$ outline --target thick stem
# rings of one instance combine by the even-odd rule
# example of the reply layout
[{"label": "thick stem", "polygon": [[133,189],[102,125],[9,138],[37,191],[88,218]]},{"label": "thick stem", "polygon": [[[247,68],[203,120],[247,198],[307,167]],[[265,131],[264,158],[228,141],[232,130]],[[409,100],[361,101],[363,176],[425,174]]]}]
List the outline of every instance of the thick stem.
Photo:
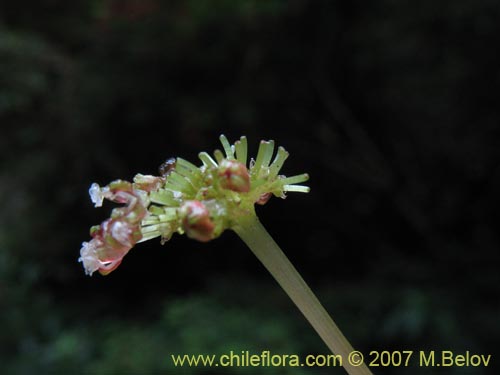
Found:
[{"label": "thick stem", "polygon": [[349,354],[353,352],[353,348],[300,275],[273,239],[259,221],[256,215],[252,213],[239,218],[238,223],[233,229],[247,245],[273,276],[310,323],[332,352],[342,358],[342,364],[349,375],[368,375],[372,374],[366,365],[354,366],[349,362],[356,361],[359,357],[349,361]]}]

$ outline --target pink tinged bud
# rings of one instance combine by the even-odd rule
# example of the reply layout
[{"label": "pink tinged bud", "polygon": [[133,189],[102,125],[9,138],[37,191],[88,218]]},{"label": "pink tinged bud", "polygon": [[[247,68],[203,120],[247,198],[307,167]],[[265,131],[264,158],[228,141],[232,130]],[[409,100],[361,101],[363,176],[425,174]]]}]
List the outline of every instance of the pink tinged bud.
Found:
[{"label": "pink tinged bud", "polygon": [[218,175],[221,187],[227,189],[238,192],[250,192],[250,176],[247,169],[245,165],[237,161],[224,159],[220,164],[218,170]]},{"label": "pink tinged bud", "polygon": [[188,237],[202,242],[206,242],[213,239],[215,226],[210,217],[209,211],[203,203],[199,201],[187,201],[179,208],[179,215],[182,221],[182,226]]}]

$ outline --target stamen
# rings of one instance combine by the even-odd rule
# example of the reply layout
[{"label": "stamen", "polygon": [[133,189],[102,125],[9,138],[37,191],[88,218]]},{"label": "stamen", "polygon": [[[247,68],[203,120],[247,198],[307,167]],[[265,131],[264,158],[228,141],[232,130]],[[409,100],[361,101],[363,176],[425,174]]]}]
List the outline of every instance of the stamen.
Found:
[{"label": "stamen", "polygon": [[283,187],[283,191],[288,192],[295,192],[308,193],[310,192],[310,188],[308,186],[298,185],[284,185]]},{"label": "stamen", "polygon": [[279,180],[280,184],[286,185],[285,184],[289,185],[303,182],[307,181],[309,179],[309,175],[306,173],[304,174],[293,176]]},{"label": "stamen", "polygon": [[261,168],[263,165],[263,161],[268,158],[268,162],[269,161],[272,155],[273,148],[274,144],[271,144],[271,151],[270,149],[271,156],[268,157],[269,151],[270,142],[273,142],[271,141],[261,141],[259,147],[256,160],[251,172],[252,176],[253,175],[259,176]]},{"label": "stamen", "polygon": [[246,165],[247,159],[247,140],[245,136],[241,136],[243,137],[240,137],[240,140],[235,142],[235,148],[237,160],[241,163],[245,165]]},{"label": "stamen", "polygon": [[211,158],[209,154],[205,152],[202,152],[198,155],[200,159],[206,167],[212,167],[217,168],[217,163]]},{"label": "stamen", "polygon": [[278,174],[287,158],[288,158],[289,154],[284,148],[280,146],[278,150],[277,154],[273,162],[269,168],[269,173],[268,177],[270,181],[271,180],[275,178]]},{"label": "stamen", "polygon": [[218,164],[220,164],[224,159],[224,155],[221,150],[217,149],[214,152],[214,156]]},{"label": "stamen", "polygon": [[178,205],[178,203],[174,198],[171,192],[167,190],[161,190],[157,192],[151,192],[150,195],[150,200],[151,202],[163,205],[169,206]]},{"label": "stamen", "polygon": [[225,135],[221,135],[219,138],[224,148],[224,150],[226,154],[226,158],[229,160],[234,160],[234,152]]}]

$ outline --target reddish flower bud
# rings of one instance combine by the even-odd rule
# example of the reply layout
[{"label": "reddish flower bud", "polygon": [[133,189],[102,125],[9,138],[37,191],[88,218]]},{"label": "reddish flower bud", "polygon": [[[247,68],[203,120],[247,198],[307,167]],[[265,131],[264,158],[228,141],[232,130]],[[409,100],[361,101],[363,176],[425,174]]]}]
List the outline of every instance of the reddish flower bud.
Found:
[{"label": "reddish flower bud", "polygon": [[220,164],[218,170],[218,175],[220,183],[223,188],[238,192],[250,192],[250,176],[247,169],[245,165],[237,161],[224,159]]},{"label": "reddish flower bud", "polygon": [[214,224],[210,217],[209,211],[203,203],[199,201],[187,201],[179,208],[179,216],[182,221],[182,226],[188,237],[204,242],[210,241],[213,237],[215,225]]}]

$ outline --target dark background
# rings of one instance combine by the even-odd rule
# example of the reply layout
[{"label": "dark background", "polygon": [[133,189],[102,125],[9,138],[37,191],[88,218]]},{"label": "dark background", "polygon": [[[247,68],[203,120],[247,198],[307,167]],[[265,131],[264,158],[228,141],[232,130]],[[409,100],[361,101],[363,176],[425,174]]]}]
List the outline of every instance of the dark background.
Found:
[{"label": "dark background", "polygon": [[[500,359],[499,193],[500,185],[500,6],[497,0],[389,1],[280,1],[40,0],[0,1],[0,370],[6,374],[214,374],[209,368],[172,369],[170,353],[225,353],[229,350],[297,354],[329,352],[283,292],[234,233],[229,232],[207,245],[177,235],[163,247],[156,239],[135,247],[112,275],[87,277],[77,260],[81,242],[89,240],[88,228],[108,217],[112,204],[94,210],[86,191],[93,181],[105,184],[117,178],[131,179],[136,172],[156,174],[158,166],[167,158],[177,155],[195,162],[197,153],[219,147],[218,134],[225,133],[232,141],[246,134],[254,156],[259,139],[274,139],[292,154],[282,170],[286,175],[309,172],[311,194],[291,194],[285,201],[274,199],[258,210],[258,215],[355,346],[366,354],[371,350],[450,350],[494,355],[489,368],[374,368],[376,374],[494,374]],[[343,373],[342,369],[258,368],[257,373],[303,374]],[[252,368],[230,368],[226,373],[256,373]]]}]

